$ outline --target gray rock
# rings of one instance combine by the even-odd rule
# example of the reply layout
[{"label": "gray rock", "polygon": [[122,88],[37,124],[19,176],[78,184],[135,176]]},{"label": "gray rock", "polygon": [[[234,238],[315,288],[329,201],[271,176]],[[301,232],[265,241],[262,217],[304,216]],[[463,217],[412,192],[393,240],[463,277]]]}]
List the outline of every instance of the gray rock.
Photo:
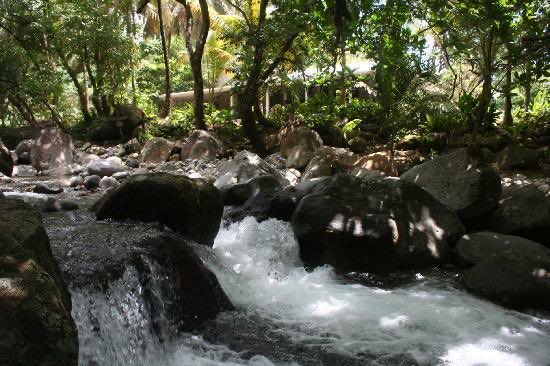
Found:
[{"label": "gray rock", "polygon": [[284,186],[288,185],[289,183],[281,174],[256,154],[246,151],[241,151],[236,154],[232,160],[223,161],[216,167],[217,178],[214,185],[219,188],[239,183],[245,183],[251,179],[259,176],[268,175],[272,175]]},{"label": "gray rock", "polygon": [[127,159],[125,163],[128,167],[133,168],[139,168],[140,166],[140,164],[138,160],[134,159]]},{"label": "gray rock", "polygon": [[490,259],[502,254],[507,251],[512,250],[524,255],[531,257],[535,257],[550,256],[550,250],[542,245],[538,243],[516,236],[502,234],[491,232],[478,232],[476,233],[470,233],[465,235],[459,239],[454,249],[454,257],[458,264],[465,267],[470,267],[476,265],[485,260]]},{"label": "gray rock", "polygon": [[75,176],[70,178],[69,183],[70,187],[78,187],[84,184],[84,178],[80,176]]},{"label": "gray rock", "polygon": [[313,157],[308,164],[302,177],[302,180],[306,180],[320,177],[324,176],[328,176],[332,175],[333,170],[331,165],[329,161],[323,158],[319,157]]},{"label": "gray rock", "polygon": [[117,180],[122,180],[128,177],[129,175],[129,173],[125,171],[121,171],[123,172],[117,172],[111,176]]},{"label": "gray rock", "polygon": [[0,324],[0,332],[3,336],[0,342],[0,364],[17,366],[36,365],[59,365],[76,366],[78,362],[78,336],[75,324],[71,316],[71,299],[51,250],[49,240],[42,222],[40,213],[20,200],[2,199],[0,203],[0,271],[2,278],[0,288],[0,310],[2,317]]},{"label": "gray rock", "polygon": [[182,147],[181,152],[181,160],[192,159],[203,159],[208,161],[215,160],[218,156],[222,156],[224,153],[223,143],[212,133],[202,130],[194,130],[186,142]]},{"label": "gray rock", "polygon": [[19,143],[15,149],[15,153],[17,156],[17,161],[18,165],[22,165],[31,164],[30,155],[31,148],[33,141],[32,139],[28,139],[20,142]]},{"label": "gray rock", "polygon": [[283,128],[279,133],[280,145],[280,151],[284,157],[290,156],[291,151],[297,147],[300,147],[302,151],[309,151],[314,152],[315,150],[323,145],[323,141],[318,133],[306,127],[290,125]]},{"label": "gray rock", "polygon": [[91,190],[92,190],[98,187],[101,180],[101,177],[97,175],[91,175],[84,178],[84,185],[86,189]]},{"label": "gray rock", "polygon": [[516,235],[538,242],[550,248],[550,202],[544,194],[534,186],[512,186],[504,188],[499,207],[490,215],[486,226],[488,230],[503,234]]},{"label": "gray rock", "polygon": [[420,268],[445,263],[450,247],[464,232],[464,228],[456,215],[427,192],[413,183],[397,179],[371,180],[360,179],[346,174],[340,174],[322,179],[309,186],[310,191],[300,202],[292,217],[291,223],[299,242],[302,260],[308,265],[315,266],[329,264],[341,271],[380,272],[388,272],[408,268]]},{"label": "gray rock", "polygon": [[466,290],[476,295],[504,306],[519,310],[533,309],[540,310],[548,310],[550,306],[550,256],[527,255],[522,251],[511,250],[479,263],[470,269],[465,271],[460,281]]},{"label": "gray rock", "polygon": [[499,169],[505,170],[539,169],[539,154],[537,150],[527,148],[515,145],[510,145],[499,153],[496,158],[496,164]]},{"label": "gray rock", "polygon": [[127,142],[123,145],[124,153],[127,155],[135,153],[140,153],[142,149],[141,143],[136,139],[138,138],[133,138]]},{"label": "gray rock", "polygon": [[146,142],[141,152],[142,162],[147,163],[153,163],[157,164],[166,162],[169,158],[171,154],[172,148],[174,147],[174,143],[164,138],[156,137]]},{"label": "gray rock", "polygon": [[51,187],[41,183],[38,184],[36,184],[33,188],[33,193],[50,194],[58,194],[63,192],[63,188],[59,187]]},{"label": "gray rock", "polygon": [[71,201],[62,200],[58,200],[53,198],[48,198],[44,204],[42,208],[42,212],[48,212],[71,211],[76,210],[80,207],[77,204]]},{"label": "gray rock", "polygon": [[120,184],[115,178],[111,177],[104,176],[100,181],[99,184],[99,188],[103,189],[104,190],[108,190],[116,187]]},{"label": "gray rock", "polygon": [[110,158],[108,159],[100,159],[92,161],[88,166],[88,170],[89,174],[93,175],[106,176],[111,176],[116,173],[124,171],[124,168],[119,158]]},{"label": "gray rock", "polygon": [[501,185],[500,178],[496,172],[487,165],[471,157],[465,149],[461,149],[446,155],[439,156],[432,160],[417,166],[404,173],[400,178],[418,184],[459,215],[461,219],[467,222],[486,215],[496,207],[501,194]]},{"label": "gray rock", "polygon": [[214,186],[202,180],[173,175],[169,173],[155,173],[143,175],[134,175],[125,180],[119,187],[103,197],[94,207],[98,220],[109,218],[117,220],[124,219],[134,219],[146,222],[157,221],[182,234],[191,239],[211,246],[219,228],[223,209],[221,194]]},{"label": "gray rock", "polygon": [[300,169],[306,167],[309,162],[314,156],[314,151],[307,147],[301,146],[303,145],[298,145],[289,150],[285,164],[287,168],[293,168]]},{"label": "gray rock", "polygon": [[67,167],[73,163],[73,144],[70,136],[54,128],[45,128],[40,131],[39,136],[32,144],[30,152],[31,165],[38,171],[48,170]]}]

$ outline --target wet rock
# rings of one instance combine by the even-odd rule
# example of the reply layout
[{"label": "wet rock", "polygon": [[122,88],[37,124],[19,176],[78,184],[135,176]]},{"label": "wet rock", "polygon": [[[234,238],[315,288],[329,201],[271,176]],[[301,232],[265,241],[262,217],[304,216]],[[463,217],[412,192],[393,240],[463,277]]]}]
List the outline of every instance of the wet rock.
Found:
[{"label": "wet rock", "polygon": [[33,187],[33,193],[50,194],[59,194],[63,192],[63,188],[59,187],[50,187],[44,184],[41,183],[37,184]]},{"label": "wet rock", "polygon": [[31,164],[30,155],[31,148],[33,141],[32,139],[28,139],[20,142],[19,143],[15,149],[15,153],[17,156],[17,164],[22,165]]},{"label": "wet rock", "polygon": [[98,175],[102,177],[105,176],[111,176],[116,173],[124,171],[124,166],[122,165],[122,161],[118,158],[109,158],[107,159],[100,159],[92,161],[88,166],[88,170],[89,174],[94,175]]},{"label": "wet rock", "polygon": [[390,272],[398,269],[427,267],[443,263],[447,260],[449,248],[462,234],[464,229],[457,216],[424,190],[413,183],[394,179],[374,180],[366,180],[343,174],[319,180],[309,188],[310,192],[301,200],[292,217],[291,223],[300,245],[301,256],[306,264],[314,266],[329,264],[341,271],[376,272]]},{"label": "wet rock", "polygon": [[510,145],[499,153],[496,158],[496,164],[499,169],[505,170],[539,169],[539,154],[537,150],[527,148],[515,145]]},{"label": "wet rock", "polygon": [[538,243],[516,236],[501,234],[487,231],[485,232],[469,233],[459,239],[454,249],[454,257],[458,264],[465,267],[470,267],[476,265],[485,260],[493,258],[502,254],[507,251],[512,250],[529,257],[535,257],[550,256],[550,250],[542,245]]},{"label": "wet rock", "polygon": [[121,171],[123,172],[118,172],[113,174],[112,177],[116,179],[117,180],[122,180],[128,177],[129,175],[129,173],[125,171]]},{"label": "wet rock", "polygon": [[150,140],[146,142],[141,152],[142,162],[147,163],[163,163],[167,161],[171,154],[174,143],[168,140],[163,138],[158,137]]},{"label": "wet rock", "polygon": [[99,188],[103,189],[104,190],[108,190],[116,187],[119,186],[120,183],[115,178],[106,176],[102,178],[101,179],[99,183]]},{"label": "wet rock", "polygon": [[38,171],[69,167],[73,162],[73,145],[71,137],[55,128],[45,128],[40,131],[37,139],[33,141],[30,152],[31,165]]},{"label": "wet rock", "polygon": [[504,188],[500,204],[496,210],[489,217],[486,227],[488,230],[503,234],[516,235],[538,242],[550,248],[550,202],[544,194],[534,186],[512,186]]},{"label": "wet rock", "polygon": [[528,255],[522,251],[511,250],[481,262],[464,273],[460,281],[466,290],[476,295],[504,306],[520,310],[530,309],[545,310],[550,309],[550,256]]},{"label": "wet rock", "polygon": [[486,164],[470,156],[466,149],[460,149],[450,154],[439,156],[432,160],[417,166],[404,173],[400,178],[418,184],[429,192],[440,201],[458,214],[462,220],[471,221],[490,213],[498,204],[502,189],[499,175]]},{"label": "wet rock", "polygon": [[17,366],[38,365],[78,365],[78,337],[75,324],[70,314],[71,308],[70,296],[51,251],[50,244],[39,213],[20,200],[2,199],[0,203],[0,278],[0,333],[3,335],[0,340],[0,364]]},{"label": "wet rock", "polygon": [[203,159],[208,161],[215,160],[218,156],[222,156],[224,153],[223,143],[212,133],[202,130],[194,130],[191,134],[186,142],[182,147],[181,152],[181,160],[192,159]]},{"label": "wet rock", "polygon": [[267,157],[266,157],[265,161],[272,166],[277,169],[281,169],[285,168],[286,164],[285,163],[285,159],[282,155],[282,154],[278,152],[272,154]]},{"label": "wet rock", "polygon": [[0,140],[0,173],[1,173],[9,177],[11,177],[13,170],[14,162],[12,157],[8,149],[4,146],[2,142]]},{"label": "wet rock", "polygon": [[83,183],[86,189],[91,190],[92,190],[98,187],[101,180],[101,177],[97,175],[92,175],[84,178],[84,182]]},{"label": "wet rock", "polygon": [[222,188],[221,192],[222,194],[224,205],[241,205],[249,199],[261,193],[270,193],[284,189],[279,180],[272,176],[266,175],[253,178],[246,183],[242,183]]},{"label": "wet rock", "polygon": [[48,198],[44,204],[42,208],[42,212],[48,212],[71,211],[76,210],[80,207],[75,203],[70,201],[63,200],[59,200],[52,198]]},{"label": "wet rock", "polygon": [[350,174],[351,175],[355,177],[368,180],[371,179],[382,179],[386,176],[383,172],[376,170],[372,170],[364,168],[358,167],[352,170]]},{"label": "wet rock", "polygon": [[[214,275],[194,252],[191,246],[196,244],[174,233],[162,230],[151,224],[120,224],[105,222],[93,222],[82,225],[64,218],[55,217],[51,220],[66,220],[65,225],[69,225],[70,230],[54,230],[50,233],[54,254],[62,264],[63,275],[71,288],[84,288],[95,286],[101,289],[107,289],[109,284],[121,278],[130,266],[135,269],[152,319],[156,323],[157,319],[165,319],[179,330],[191,331],[197,329],[204,321],[215,318],[219,312],[234,309]],[[153,331],[166,331],[154,327]],[[67,242],[72,244],[67,251]],[[89,249],[92,242],[94,251]]]},{"label": "wet rock", "polygon": [[232,160],[224,161],[219,164],[216,169],[217,178],[214,185],[219,188],[239,183],[245,183],[251,179],[259,176],[268,175],[272,175],[284,186],[288,185],[288,181],[275,169],[256,154],[246,151],[241,151],[236,154]]},{"label": "wet rock", "polygon": [[96,203],[94,209],[98,220],[109,218],[117,220],[126,219],[134,219],[146,222],[159,222],[195,241],[211,246],[219,228],[223,209],[221,194],[214,186],[199,179],[192,179],[167,173],[155,173],[143,175],[135,175],[125,180],[117,189],[113,190]]}]

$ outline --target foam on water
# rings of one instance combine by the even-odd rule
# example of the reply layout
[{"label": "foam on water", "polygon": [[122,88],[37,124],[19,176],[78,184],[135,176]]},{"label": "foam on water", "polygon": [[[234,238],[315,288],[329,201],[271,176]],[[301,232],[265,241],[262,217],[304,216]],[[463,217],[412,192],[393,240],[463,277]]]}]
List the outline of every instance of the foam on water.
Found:
[{"label": "foam on water", "polygon": [[238,307],[258,311],[265,317],[265,322],[273,324],[274,331],[283,333],[295,343],[326,348],[338,353],[359,357],[374,355],[370,360],[398,354],[406,355],[423,364],[513,366],[534,365],[548,365],[550,358],[550,321],[507,310],[419,275],[415,284],[403,288],[386,290],[341,282],[330,267],[317,268],[312,272],[305,271],[299,258],[299,248],[289,223],[273,220],[258,223],[252,218],[247,218],[241,222],[233,224],[219,232],[212,251],[201,249],[201,255],[216,274],[226,293]]}]

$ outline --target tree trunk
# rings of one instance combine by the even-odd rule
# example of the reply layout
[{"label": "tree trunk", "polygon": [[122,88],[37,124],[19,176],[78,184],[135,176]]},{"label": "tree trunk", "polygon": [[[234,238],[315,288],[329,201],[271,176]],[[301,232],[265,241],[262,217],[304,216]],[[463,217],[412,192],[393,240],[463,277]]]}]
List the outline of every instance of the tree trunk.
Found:
[{"label": "tree trunk", "polygon": [[346,73],[346,66],[347,64],[346,59],[345,46],[341,46],[341,64],[342,72],[341,76],[342,80],[341,81],[342,83],[340,93],[340,105],[345,105],[347,100]]},{"label": "tree trunk", "polygon": [[86,98],[84,89],[82,85],[78,79],[77,73],[71,68],[65,56],[62,52],[55,48],[55,51],[59,57],[62,65],[69,76],[73,82],[78,95],[80,107],[84,120],[85,124],[89,125],[92,121],[92,117],[90,113],[88,103],[88,99]]},{"label": "tree trunk", "polygon": [[251,143],[256,153],[262,157],[266,156],[266,149],[263,137],[259,131],[256,123],[255,116],[253,110],[253,105],[250,101],[246,95],[240,94],[239,97],[238,109],[243,129],[247,137]]},{"label": "tree trunk", "polygon": [[165,118],[169,115],[171,106],[171,100],[172,86],[170,69],[168,49],[165,34],[164,22],[162,8],[162,0],[157,0],[157,10],[159,18],[160,28],[160,34],[162,46],[164,63],[165,71],[165,99],[163,104],[159,113],[159,118]]},{"label": "tree trunk", "polygon": [[511,98],[512,82],[512,68],[511,61],[509,60],[507,61],[505,73],[506,71],[505,84],[503,89],[504,99],[504,106],[503,125],[507,126],[511,126],[513,122],[512,113],[512,102]]},{"label": "tree trunk", "polygon": [[264,113],[262,111],[261,101],[260,98],[256,97],[256,100],[254,110],[255,119],[262,127],[267,128],[273,127],[273,123],[269,119],[265,117]]},{"label": "tree trunk", "polygon": [[475,142],[476,140],[479,129],[486,123],[486,118],[491,99],[492,83],[491,74],[490,72],[486,72],[483,77],[483,83],[481,95],[480,95],[478,104],[475,109],[474,115],[475,117],[473,130],[472,137],[472,142]]},{"label": "tree trunk", "polygon": [[202,75],[202,67],[200,58],[198,60],[193,57],[191,64],[193,74],[194,84],[194,125],[195,129],[203,130],[207,129],[205,121],[204,110],[204,81]]},{"label": "tree trunk", "polygon": [[36,120],[34,115],[32,111],[27,104],[23,102],[20,98],[12,96],[8,96],[8,100],[17,110],[20,114],[23,119],[32,126],[36,126]]}]

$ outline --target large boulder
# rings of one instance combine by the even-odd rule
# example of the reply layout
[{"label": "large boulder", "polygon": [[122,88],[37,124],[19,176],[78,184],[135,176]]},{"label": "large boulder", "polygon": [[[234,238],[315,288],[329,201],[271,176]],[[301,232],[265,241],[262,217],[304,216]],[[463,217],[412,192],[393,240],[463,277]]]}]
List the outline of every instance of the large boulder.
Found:
[{"label": "large boulder", "polygon": [[36,365],[78,365],[78,336],[75,324],[71,316],[71,300],[51,251],[50,244],[39,213],[28,205],[19,200],[1,199],[0,204],[0,315],[0,364],[17,366]]},{"label": "large boulder", "polygon": [[501,151],[496,158],[496,164],[499,169],[504,170],[538,169],[539,165],[539,154],[537,150],[515,145],[510,145]]},{"label": "large boulder", "polygon": [[68,135],[55,128],[45,128],[40,130],[38,138],[32,143],[30,154],[31,164],[37,171],[50,170],[58,168],[63,168],[69,166],[73,163],[73,145],[71,137]]},{"label": "large boulder", "polygon": [[538,255],[527,255],[522,251],[511,250],[481,262],[464,273],[460,281],[466,290],[476,295],[504,306],[520,310],[531,309],[546,310],[550,309],[550,256]]},{"label": "large boulder", "polygon": [[113,117],[117,119],[121,119],[123,123],[121,128],[124,136],[129,138],[132,137],[136,128],[137,127],[145,123],[146,116],[144,112],[137,106],[133,104],[120,104],[115,106],[113,113]]},{"label": "large boulder", "polygon": [[14,151],[17,156],[17,164],[20,165],[31,164],[30,155],[31,148],[33,141],[32,139],[28,139],[20,142],[19,143],[16,147]]},{"label": "large boulder", "polygon": [[221,162],[216,169],[216,174],[217,178],[214,185],[219,188],[235,184],[248,182],[250,179],[261,176],[268,175],[273,175],[284,187],[290,183],[279,172],[256,154],[246,151],[240,151],[230,160]]},{"label": "large boulder", "polygon": [[465,235],[459,239],[454,249],[454,256],[457,263],[462,266],[467,267],[473,266],[502,254],[507,251],[512,250],[530,257],[537,257],[550,256],[550,249],[547,248],[540,244],[517,236],[507,235],[486,231],[482,232],[470,233]]},{"label": "large boulder", "polygon": [[147,163],[153,163],[157,164],[167,162],[171,154],[172,148],[174,147],[174,143],[164,138],[156,137],[146,142],[141,152],[142,162]]},{"label": "large boulder", "polygon": [[[125,280],[137,281],[139,288],[124,288],[124,295],[129,294],[138,297],[142,296],[150,316],[155,322],[164,319],[178,330],[191,331],[207,320],[215,318],[220,311],[231,310],[232,305],[223,291],[215,276],[194,252],[192,246],[196,244],[172,232],[159,229],[157,225],[149,224],[124,224],[97,221],[83,225],[63,217],[50,218],[58,224],[61,219],[63,226],[71,230],[52,230],[50,235],[54,254],[62,265],[61,270],[69,286],[81,294],[91,287],[105,290],[110,288],[115,282],[131,276],[138,277]],[[87,304],[80,317],[94,316],[89,308],[94,304]],[[159,332],[161,337],[165,337],[168,330],[153,328],[151,332]],[[67,250],[67,242],[71,242],[71,251]],[[93,250],[89,249],[93,242]]]},{"label": "large boulder", "polygon": [[218,189],[211,184],[201,179],[193,179],[183,176],[178,176],[167,173],[154,173],[156,174],[136,175],[128,178],[117,188],[113,190],[96,203],[94,209],[98,220],[109,218],[117,220],[132,219],[148,222],[159,222],[191,239],[207,245],[212,245],[219,228],[223,209],[222,197]]},{"label": "large boulder", "polygon": [[348,146],[348,145],[343,129],[339,127],[332,124],[320,124],[313,127],[313,128],[320,136],[322,140],[324,145],[339,148],[344,148]]},{"label": "large boulder", "polygon": [[331,165],[329,161],[321,157],[317,157],[312,158],[308,164],[302,176],[302,180],[305,180],[317,178],[324,176],[328,176],[332,175],[333,170]]},{"label": "large boulder", "polygon": [[541,243],[550,248],[550,202],[543,192],[536,188],[536,186],[511,186],[503,189],[502,198],[498,207],[490,216],[486,226],[488,230],[503,234],[516,235]]},{"label": "large boulder", "polygon": [[496,172],[484,163],[470,156],[466,149],[460,149],[449,154],[443,155],[415,167],[404,173],[400,179],[416,183],[425,189],[441,202],[458,214],[460,218],[468,222],[488,214],[497,206],[502,191],[500,178]]},{"label": "large boulder", "polygon": [[320,180],[311,186],[309,193],[301,200],[293,214],[291,222],[300,245],[301,256],[306,264],[315,266],[329,264],[342,271],[379,272],[387,272],[407,268],[418,268],[440,264],[446,261],[450,245],[463,234],[464,228],[455,214],[425,191],[414,183],[392,179],[379,179],[365,180],[345,174],[341,174]]},{"label": "large boulder", "polygon": [[272,218],[289,221],[299,201],[305,194],[292,190],[284,190],[280,182],[274,176],[259,176],[248,181],[250,182],[233,185],[222,190],[225,205],[233,206],[225,211],[224,217],[224,221],[229,223],[240,221],[249,216],[255,217],[258,221],[262,221]]},{"label": "large boulder", "polygon": [[12,156],[8,149],[4,146],[2,142],[0,140],[0,173],[1,173],[9,177],[11,177],[13,170],[13,168],[14,164]]},{"label": "large boulder", "polygon": [[299,169],[305,167],[314,155],[316,149],[323,145],[323,141],[317,132],[306,127],[290,124],[282,129],[279,134],[280,146],[280,151],[283,156],[287,158],[286,164],[287,168],[295,168]]},{"label": "large boulder", "polygon": [[338,148],[326,146],[322,146],[315,151],[315,155],[325,160],[330,162],[332,166],[342,171],[350,171],[354,168],[354,164],[358,161],[358,156],[349,150],[345,148]]},{"label": "large boulder", "polygon": [[122,162],[120,158],[114,157],[106,159],[97,159],[93,160],[87,165],[88,171],[90,175],[97,175],[101,177],[106,176],[111,176],[116,173],[124,171],[125,169]]},{"label": "large boulder", "polygon": [[190,136],[186,142],[182,147],[181,154],[181,160],[192,159],[197,159],[214,160],[219,156],[223,155],[224,152],[223,145],[217,137],[207,131],[201,130],[195,130]]}]

